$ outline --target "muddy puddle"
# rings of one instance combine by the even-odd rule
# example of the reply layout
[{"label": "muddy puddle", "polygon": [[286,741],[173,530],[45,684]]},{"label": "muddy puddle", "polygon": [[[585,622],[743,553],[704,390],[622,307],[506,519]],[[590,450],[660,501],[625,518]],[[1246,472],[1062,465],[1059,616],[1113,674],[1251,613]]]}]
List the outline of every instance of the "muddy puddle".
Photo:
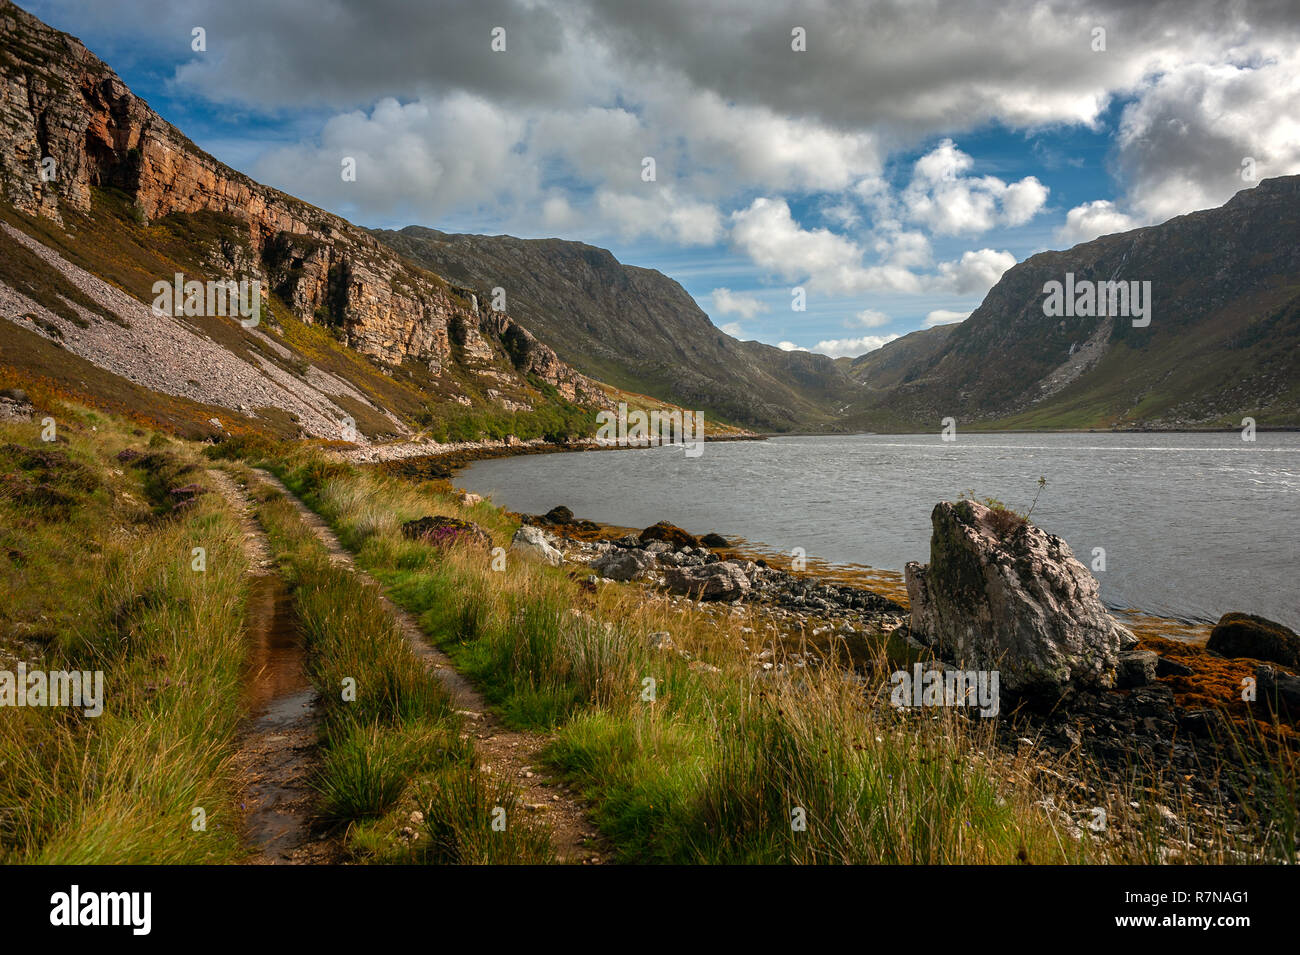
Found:
[{"label": "muddy puddle", "polygon": [[268,862],[292,862],[296,851],[310,840],[311,799],[310,776],[317,744],[315,693],[305,673],[305,648],[292,597],[282,578],[275,574],[253,578],[246,623],[247,650],[244,703],[246,712],[241,751],[249,779],[242,798],[246,841]]}]

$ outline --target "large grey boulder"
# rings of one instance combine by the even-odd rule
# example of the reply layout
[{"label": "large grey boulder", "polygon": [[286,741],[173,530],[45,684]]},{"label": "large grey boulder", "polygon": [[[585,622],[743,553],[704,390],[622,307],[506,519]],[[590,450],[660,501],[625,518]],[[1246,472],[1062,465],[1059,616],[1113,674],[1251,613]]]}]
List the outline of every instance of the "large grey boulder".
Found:
[{"label": "large grey boulder", "polygon": [[699,566],[686,566],[667,569],[665,576],[665,581],[670,591],[695,597],[701,600],[735,600],[747,594],[751,587],[750,581],[739,563],[728,560]]},{"label": "large grey boulder", "polygon": [[1133,634],[1114,620],[1098,597],[1098,582],[1074,556],[1064,541],[1009,513],[971,501],[941,502],[932,511],[931,562],[927,565],[911,562],[904,567],[911,606],[911,632],[944,659],[963,667],[999,671],[1002,688],[1015,692],[1061,692],[1069,685],[1109,688],[1115,685],[1120,652],[1137,644]]},{"label": "large grey boulder", "polygon": [[547,533],[536,527],[523,524],[517,531],[511,541],[511,550],[516,551],[522,556],[542,561],[553,566],[560,566],[563,562],[563,555],[553,544],[553,540]]},{"label": "large grey boulder", "polygon": [[614,549],[592,562],[590,566],[603,577],[618,581],[628,581],[641,579],[655,567],[657,562],[654,555],[640,549]]}]

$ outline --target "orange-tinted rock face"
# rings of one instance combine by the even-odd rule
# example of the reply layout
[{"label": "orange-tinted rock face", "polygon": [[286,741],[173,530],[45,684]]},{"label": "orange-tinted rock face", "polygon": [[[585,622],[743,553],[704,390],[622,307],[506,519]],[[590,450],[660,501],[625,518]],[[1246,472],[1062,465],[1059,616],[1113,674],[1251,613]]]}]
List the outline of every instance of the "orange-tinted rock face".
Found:
[{"label": "orange-tinted rock face", "polygon": [[92,187],[116,187],[132,197],[140,213],[149,221],[174,213],[217,212],[245,220],[255,261],[238,264],[253,268],[298,317],[308,322],[329,321],[351,347],[386,364],[420,361],[438,376],[452,358],[452,328],[459,328],[471,370],[497,364],[504,349],[521,375],[535,374],[571,399],[597,395],[594,385],[558,360],[553,352],[503,314],[478,308],[471,295],[412,265],[345,220],[250,179],[204,153],[130,91],[111,69],[73,38],[53,30],[5,0],[0,0],[0,193],[22,211],[62,222],[60,204],[84,212],[91,209]]}]

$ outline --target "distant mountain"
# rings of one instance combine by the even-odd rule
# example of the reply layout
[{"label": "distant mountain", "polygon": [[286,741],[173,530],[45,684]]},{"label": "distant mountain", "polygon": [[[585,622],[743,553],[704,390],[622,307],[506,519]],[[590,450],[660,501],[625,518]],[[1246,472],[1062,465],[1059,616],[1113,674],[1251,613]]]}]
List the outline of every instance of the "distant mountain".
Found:
[{"label": "distant mountain", "polygon": [[681,285],[657,271],[622,264],[608,251],[578,242],[555,239],[524,240],[508,236],[450,234],[412,225],[399,231],[374,231],[376,237],[411,260],[479,293],[485,301],[493,288],[503,288],[510,313],[577,370],[611,384],[699,410],[744,427],[773,431],[834,429],[837,414],[861,392],[828,357],[804,352],[788,352],[756,342],[740,342],[718,330]]},{"label": "distant mountain", "polygon": [[[374,234],[402,254],[485,295],[495,286],[505,289],[513,313],[563,359],[585,373],[677,403],[709,410],[741,425],[772,430],[933,430],[947,417],[981,428],[1137,428],[1238,427],[1247,415],[1263,426],[1300,426],[1300,176],[1262,181],[1217,209],[1193,213],[1156,225],[1033,256],[1008,271],[965,322],[915,332],[856,359],[837,359],[734,340],[717,330],[678,284],[654,271],[623,265],[605,251],[575,242],[448,234],[418,227]],[[1136,283],[1135,295],[1150,285],[1150,324],[1135,328],[1132,314],[1045,315],[1045,287],[1050,283]],[[1121,304],[1117,290],[1102,284],[1103,302]]]},{"label": "distant mountain", "polygon": [[[916,332],[851,362],[847,373],[866,387],[860,400],[839,422],[848,429],[938,429],[944,416],[984,427],[1037,428],[1108,427],[1133,428],[1240,427],[1243,416],[1253,417],[1261,427],[1300,425],[1300,176],[1267,180],[1240,192],[1220,208],[1187,214],[1156,226],[1101,237],[1066,251],[1038,253],[1007,271],[965,323]],[[1132,317],[1050,317],[1044,313],[1045,284],[1066,281],[1068,273],[1079,288],[1086,282],[1149,282],[1152,302],[1149,326],[1135,327]]]}]

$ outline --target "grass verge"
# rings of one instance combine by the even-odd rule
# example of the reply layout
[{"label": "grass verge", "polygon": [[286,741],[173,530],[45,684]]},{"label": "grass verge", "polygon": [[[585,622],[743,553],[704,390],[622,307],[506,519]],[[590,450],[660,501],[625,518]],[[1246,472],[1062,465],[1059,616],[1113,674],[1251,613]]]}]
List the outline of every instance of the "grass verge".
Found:
[{"label": "grass verge", "polygon": [[333,562],[285,496],[269,488],[260,494],[259,517],[293,590],[307,640],[309,676],[322,702],[322,762],[315,782],[324,819],[347,827],[349,849],[357,861],[456,864],[543,863],[553,861],[547,832],[539,826],[519,821],[518,800],[508,783],[486,776],[479,768],[472,743],[442,686],[429,674],[384,605],[376,588],[352,571]]}]

